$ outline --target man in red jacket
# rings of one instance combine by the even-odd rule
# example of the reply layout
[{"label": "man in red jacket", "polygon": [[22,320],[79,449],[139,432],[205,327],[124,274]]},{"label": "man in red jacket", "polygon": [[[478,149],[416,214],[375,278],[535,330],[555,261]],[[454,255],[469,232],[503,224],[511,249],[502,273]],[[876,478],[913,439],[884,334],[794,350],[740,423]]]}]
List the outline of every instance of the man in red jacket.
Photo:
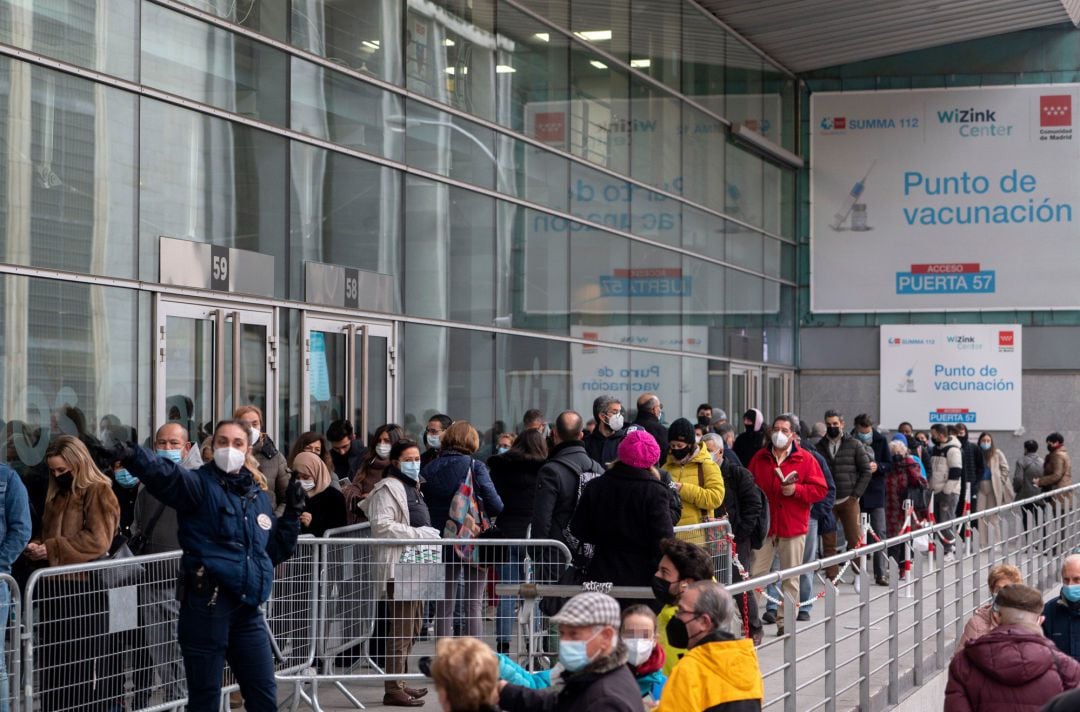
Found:
[{"label": "man in red jacket", "polygon": [[[790,417],[778,416],[774,420],[770,434],[770,446],[756,452],[748,465],[757,485],[764,493],[769,503],[770,523],[768,536],[760,549],[755,550],[751,577],[767,574],[775,556],[778,552],[781,569],[788,569],[802,564],[812,505],[825,498],[828,490],[824,476],[815,458],[794,443],[795,424]],[[783,580],[782,589],[784,596],[799,602],[799,579],[795,577]],[[784,635],[783,621],[784,608],[777,610],[777,635]]]}]

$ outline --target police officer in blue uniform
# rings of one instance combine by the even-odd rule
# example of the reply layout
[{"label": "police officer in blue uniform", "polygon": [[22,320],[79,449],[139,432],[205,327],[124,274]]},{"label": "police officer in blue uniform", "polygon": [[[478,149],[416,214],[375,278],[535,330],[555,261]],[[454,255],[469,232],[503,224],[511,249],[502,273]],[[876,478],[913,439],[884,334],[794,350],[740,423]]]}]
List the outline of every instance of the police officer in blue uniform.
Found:
[{"label": "police officer in blue uniform", "polygon": [[299,532],[299,517],[307,501],[299,482],[293,481],[287,490],[285,512],[276,519],[268,498],[244,464],[250,445],[251,431],[245,422],[228,420],[218,423],[213,436],[213,461],[196,470],[188,470],[141,447],[118,446],[117,458],[158,499],[178,512],[179,539],[183,552],[178,584],[180,607],[178,637],[184,660],[189,692],[188,709],[197,712],[219,711],[223,666],[227,660],[238,682],[247,710],[272,712],[278,708],[269,631],[259,606],[270,597],[274,566],[292,556]]}]

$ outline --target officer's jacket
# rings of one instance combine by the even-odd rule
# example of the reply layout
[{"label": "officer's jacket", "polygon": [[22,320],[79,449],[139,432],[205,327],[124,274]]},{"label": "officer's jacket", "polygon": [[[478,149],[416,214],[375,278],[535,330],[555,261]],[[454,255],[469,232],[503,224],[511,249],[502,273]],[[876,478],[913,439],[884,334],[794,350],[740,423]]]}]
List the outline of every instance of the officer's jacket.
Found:
[{"label": "officer's jacket", "polygon": [[156,456],[152,451],[139,447],[123,463],[157,499],[178,510],[179,541],[183,551],[181,569],[191,573],[203,565],[217,584],[239,596],[245,603],[256,605],[267,600],[271,592],[274,566],[292,556],[299,531],[298,513],[287,512],[280,518],[275,517],[267,494],[259,488],[246,468],[233,475],[227,475],[212,462],[196,470],[188,470],[172,462]]}]

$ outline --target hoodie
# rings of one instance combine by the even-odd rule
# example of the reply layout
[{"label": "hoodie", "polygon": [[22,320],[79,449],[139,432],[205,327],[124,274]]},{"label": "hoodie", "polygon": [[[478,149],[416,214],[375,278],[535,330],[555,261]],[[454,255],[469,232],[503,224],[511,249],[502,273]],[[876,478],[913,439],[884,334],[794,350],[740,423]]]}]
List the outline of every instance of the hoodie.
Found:
[{"label": "hoodie", "polygon": [[931,467],[929,484],[934,493],[959,494],[960,490],[962,471],[962,459],[960,443],[955,436],[950,436],[945,443],[935,445],[931,451],[930,462]]},{"label": "hoodie", "polygon": [[949,670],[944,712],[1036,712],[1057,695],[1080,684],[1080,663],[1059,651],[1050,640],[1034,629],[1019,625],[1000,626],[1000,627],[971,642],[953,658]]},{"label": "hoodie", "polygon": [[681,659],[668,679],[657,712],[760,712],[764,692],[763,682],[753,641],[749,639],[735,639],[728,633],[716,632],[696,645]]},{"label": "hoodie", "polygon": [[759,449],[765,445],[764,416],[760,410],[753,408],[744,413],[744,419],[752,416],[754,420],[753,429],[745,431],[737,436],[732,448],[741,462],[748,464]]}]

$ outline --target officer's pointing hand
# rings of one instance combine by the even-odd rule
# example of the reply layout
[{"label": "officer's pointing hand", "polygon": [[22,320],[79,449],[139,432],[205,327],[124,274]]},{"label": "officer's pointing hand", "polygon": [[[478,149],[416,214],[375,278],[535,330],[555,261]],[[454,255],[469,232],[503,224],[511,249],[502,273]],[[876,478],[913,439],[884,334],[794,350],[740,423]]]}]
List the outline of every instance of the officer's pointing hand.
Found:
[{"label": "officer's pointing hand", "polygon": [[299,480],[293,479],[288,486],[285,494],[286,512],[290,512],[298,516],[305,511],[308,497],[306,493],[303,489]]}]

